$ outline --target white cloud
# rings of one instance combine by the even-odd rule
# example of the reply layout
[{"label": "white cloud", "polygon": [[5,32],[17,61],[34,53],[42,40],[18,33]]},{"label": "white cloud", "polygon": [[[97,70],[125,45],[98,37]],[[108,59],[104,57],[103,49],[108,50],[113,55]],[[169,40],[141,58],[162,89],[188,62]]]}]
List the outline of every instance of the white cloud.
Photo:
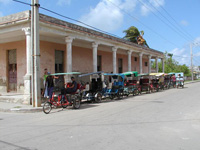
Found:
[{"label": "white cloud", "polygon": [[177,48],[173,49],[170,53],[174,54],[172,55],[180,56],[185,53],[186,49],[185,48],[179,49],[180,48]]},{"label": "white cloud", "polygon": [[58,0],[57,5],[61,6],[66,5],[70,5],[71,1],[72,0]]},{"label": "white cloud", "polygon": [[[165,2],[165,0],[148,0],[148,3],[146,3],[141,0],[140,0],[143,4],[141,6],[141,13],[143,16],[147,16],[151,11],[153,12],[157,11],[155,10],[162,6],[164,6]],[[154,9],[155,6],[156,9]],[[148,4],[149,3],[151,4]]]},{"label": "white cloud", "polygon": [[200,52],[199,52],[194,55],[196,56],[200,56]]},{"label": "white cloud", "polygon": [[200,47],[200,37],[198,37],[194,40],[193,44],[194,42],[194,47]]},{"label": "white cloud", "polygon": [[186,20],[182,20],[180,23],[184,26],[188,26],[189,24]]},{"label": "white cloud", "polygon": [[[120,6],[120,8],[126,11],[131,12],[135,9],[136,5],[136,0],[101,0],[96,6],[95,8],[91,8],[88,14],[83,15],[80,19],[80,21],[105,31],[113,31],[117,29],[122,25],[124,17],[124,15],[119,8],[115,7],[118,6]],[[110,1],[112,2],[109,2]],[[115,5],[117,6],[114,6]]]},{"label": "white cloud", "polygon": [[0,0],[0,4],[8,4],[13,0]]},{"label": "white cloud", "polygon": [[0,12],[0,17],[4,16],[2,12]]},{"label": "white cloud", "polygon": [[184,64],[189,65],[190,63],[190,59],[189,50],[188,52],[185,48],[179,49],[180,48],[176,48],[174,49],[168,53],[172,53],[173,54],[173,58],[180,64]]}]

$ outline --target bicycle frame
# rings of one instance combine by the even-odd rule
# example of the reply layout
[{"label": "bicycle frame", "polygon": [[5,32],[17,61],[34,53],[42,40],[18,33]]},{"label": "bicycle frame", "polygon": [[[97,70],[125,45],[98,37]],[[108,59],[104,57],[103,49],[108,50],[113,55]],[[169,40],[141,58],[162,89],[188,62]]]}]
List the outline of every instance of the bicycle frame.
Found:
[{"label": "bicycle frame", "polygon": [[53,105],[57,107],[60,106],[65,105],[69,105],[70,104],[66,96],[65,94],[64,96],[66,101],[67,102],[63,103],[60,102],[62,97],[60,94],[58,97],[58,101],[55,101],[54,98],[55,92],[53,92],[52,96],[53,97],[48,100],[52,105]]}]

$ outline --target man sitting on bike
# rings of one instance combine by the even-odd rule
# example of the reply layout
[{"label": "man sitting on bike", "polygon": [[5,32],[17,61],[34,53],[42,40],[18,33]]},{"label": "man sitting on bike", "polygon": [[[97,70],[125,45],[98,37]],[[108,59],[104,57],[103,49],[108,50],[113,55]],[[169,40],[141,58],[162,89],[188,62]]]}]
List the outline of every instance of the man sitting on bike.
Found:
[{"label": "man sitting on bike", "polygon": [[[64,102],[65,98],[64,95],[69,94],[76,92],[77,88],[77,82],[76,82],[74,77],[71,77],[72,82],[70,86],[61,90],[62,99]],[[70,101],[72,100],[68,99],[69,102],[72,102]]]}]

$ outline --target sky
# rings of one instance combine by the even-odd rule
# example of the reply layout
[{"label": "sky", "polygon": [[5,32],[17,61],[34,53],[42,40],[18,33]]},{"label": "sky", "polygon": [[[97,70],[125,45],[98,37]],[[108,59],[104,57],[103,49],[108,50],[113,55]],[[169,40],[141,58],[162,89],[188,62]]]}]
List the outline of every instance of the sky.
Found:
[{"label": "sky", "polygon": [[[126,35],[122,32],[132,26],[138,27],[139,31],[144,31],[144,37],[150,47],[150,48],[164,52],[173,53],[173,58],[181,64],[185,64],[190,67],[190,52],[192,46],[193,56],[193,64],[200,67],[200,0],[39,0],[41,7],[43,7],[63,15],[85,23],[99,29],[122,38]],[[0,17],[31,9],[30,6],[18,3],[11,0],[0,0]],[[48,12],[40,8],[40,13],[61,19],[73,23],[84,26],[82,24],[69,20]],[[32,0],[19,0],[28,3]]]}]

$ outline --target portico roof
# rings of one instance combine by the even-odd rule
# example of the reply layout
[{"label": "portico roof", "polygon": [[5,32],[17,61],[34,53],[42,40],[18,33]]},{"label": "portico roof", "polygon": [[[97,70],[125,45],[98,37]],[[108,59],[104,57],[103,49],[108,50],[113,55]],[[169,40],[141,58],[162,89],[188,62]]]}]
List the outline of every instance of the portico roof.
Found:
[{"label": "portico roof", "polygon": [[[45,34],[54,34],[55,37],[58,33],[64,37],[67,36],[75,36],[76,39],[83,40],[91,40],[90,42],[94,41],[94,39],[100,40],[103,42],[111,44],[108,46],[116,46],[116,43],[118,48],[123,49],[124,46],[130,49],[135,49],[138,53],[141,52],[148,55],[148,54],[162,58],[164,56],[163,52],[150,48],[138,45],[138,44],[133,43],[121,38],[116,37],[91,29],[78,25],[74,24],[55,18],[42,14],[40,14],[40,32],[46,32]],[[26,22],[30,27],[31,12],[30,10],[18,13],[3,17],[0,17],[0,28],[4,29],[2,32],[3,33],[6,27],[10,27],[15,25],[24,23]],[[52,30],[55,28],[56,32],[57,31],[56,33]],[[23,28],[23,25],[19,26]],[[121,48],[120,45],[124,45]],[[50,33],[48,33],[49,30]],[[1,38],[0,41],[1,43]]]}]

